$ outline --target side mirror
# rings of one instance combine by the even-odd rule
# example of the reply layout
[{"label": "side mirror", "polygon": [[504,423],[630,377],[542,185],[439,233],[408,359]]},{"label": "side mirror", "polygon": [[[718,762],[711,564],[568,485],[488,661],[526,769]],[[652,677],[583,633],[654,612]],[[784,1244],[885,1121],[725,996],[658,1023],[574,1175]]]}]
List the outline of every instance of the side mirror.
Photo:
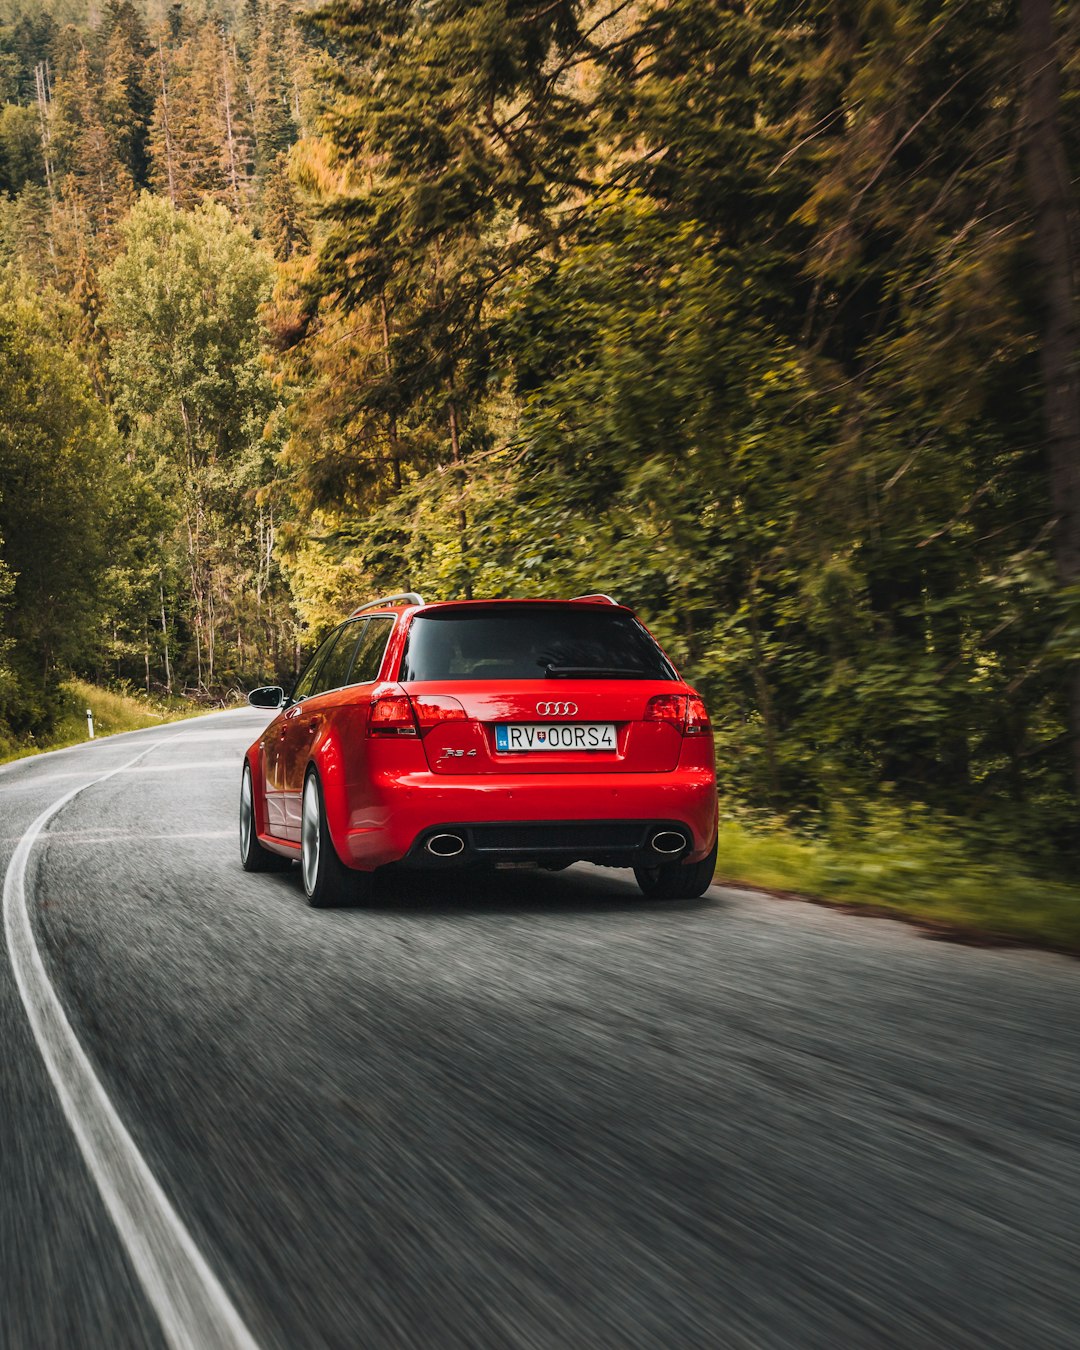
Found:
[{"label": "side mirror", "polygon": [[267,686],[254,689],[248,694],[247,698],[250,705],[257,708],[276,709],[282,707],[285,701],[285,693],[283,688],[279,686]]}]

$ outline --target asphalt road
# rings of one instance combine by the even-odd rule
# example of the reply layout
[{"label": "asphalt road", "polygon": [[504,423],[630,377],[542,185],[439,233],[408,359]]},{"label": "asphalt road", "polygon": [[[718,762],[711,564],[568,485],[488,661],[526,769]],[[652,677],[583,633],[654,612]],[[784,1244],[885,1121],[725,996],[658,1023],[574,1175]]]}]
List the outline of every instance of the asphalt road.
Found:
[{"label": "asphalt road", "polygon": [[[266,718],[241,711],[105,741],[0,770],[0,867],[7,868],[26,829],[58,797],[153,748],[136,764],[79,794],[46,824],[24,867],[29,933],[89,1066],[237,1322],[260,1350],[376,1347],[1076,1347],[1080,1342],[1080,964],[1044,953],[971,949],[933,941],[900,924],[716,889],[696,903],[645,903],[625,874],[583,867],[558,875],[505,874],[487,882],[395,882],[370,909],[312,912],[295,875],[246,876],[239,868],[235,831],[240,755]],[[116,1226],[49,1076],[8,956],[0,966],[0,1345],[6,1350],[157,1350],[184,1337],[160,1319],[152,1277],[139,1269],[140,1232]]]}]

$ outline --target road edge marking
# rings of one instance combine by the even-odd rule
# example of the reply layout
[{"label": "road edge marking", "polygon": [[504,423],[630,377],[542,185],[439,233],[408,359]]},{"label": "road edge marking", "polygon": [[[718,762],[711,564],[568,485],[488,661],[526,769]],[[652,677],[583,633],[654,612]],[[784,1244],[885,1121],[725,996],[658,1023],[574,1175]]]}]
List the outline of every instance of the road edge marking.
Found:
[{"label": "road edge marking", "polygon": [[231,714],[258,711],[243,705],[231,708],[214,710],[179,719],[175,722],[112,733],[99,733],[93,741],[87,740],[70,745],[37,752],[0,763],[0,777],[24,767],[39,763],[52,757],[72,754],[89,749],[108,745],[126,738],[163,733],[171,728]]},{"label": "road edge marking", "polygon": [[30,1026],[64,1114],[142,1288],[157,1317],[171,1350],[259,1350],[258,1346],[132,1139],[74,1032],[48,976],[33,935],[26,895],[26,870],[33,847],[47,823],[78,795],[131,767],[164,742],[156,742],[126,763],[65,793],[37,816],[21,837],[7,867],[3,890],[4,925],[8,957]]}]

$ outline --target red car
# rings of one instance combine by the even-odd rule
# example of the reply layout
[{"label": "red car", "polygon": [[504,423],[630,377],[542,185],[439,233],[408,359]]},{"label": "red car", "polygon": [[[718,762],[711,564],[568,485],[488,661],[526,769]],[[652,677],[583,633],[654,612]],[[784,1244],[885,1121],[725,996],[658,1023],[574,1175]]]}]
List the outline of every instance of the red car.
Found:
[{"label": "red car", "polygon": [[519,865],[557,870],[579,860],[632,869],[645,896],[670,899],[699,897],[711,882],[716,859],[717,807],[712,735],[705,706],[631,610],[602,595],[558,601],[484,600],[427,604],[411,593],[361,606],[320,645],[288,699],[277,685],[251,692],[253,706],[283,709],[246,753],[241,792],[240,835],[242,866],[249,871],[278,870],[298,859],[309,903],[322,907],[360,898],[377,869],[391,863],[431,869]]}]

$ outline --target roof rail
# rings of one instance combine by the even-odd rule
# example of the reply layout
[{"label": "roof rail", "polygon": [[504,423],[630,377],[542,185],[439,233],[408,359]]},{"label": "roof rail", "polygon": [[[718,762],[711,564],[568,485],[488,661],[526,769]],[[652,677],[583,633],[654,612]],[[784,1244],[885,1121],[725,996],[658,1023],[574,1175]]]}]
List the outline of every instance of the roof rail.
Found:
[{"label": "roof rail", "polygon": [[355,609],[349,617],[354,618],[367,611],[373,609],[391,606],[397,604],[421,605],[425,603],[422,596],[414,592],[406,592],[378,598]]},{"label": "roof rail", "polygon": [[592,593],[585,595],[572,597],[572,601],[579,601],[597,603],[606,603],[617,606],[621,603],[606,594],[602,593]]}]

